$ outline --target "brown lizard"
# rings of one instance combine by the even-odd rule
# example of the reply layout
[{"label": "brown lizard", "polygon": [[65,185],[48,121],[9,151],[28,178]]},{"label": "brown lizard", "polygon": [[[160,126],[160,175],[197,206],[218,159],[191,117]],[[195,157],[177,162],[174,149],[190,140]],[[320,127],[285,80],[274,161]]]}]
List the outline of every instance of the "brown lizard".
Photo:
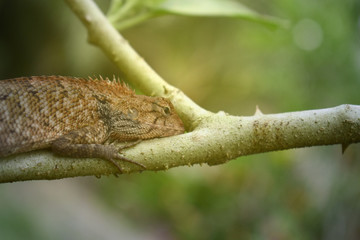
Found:
[{"label": "brown lizard", "polygon": [[180,134],[184,132],[183,124],[170,101],[164,98],[138,95],[124,84],[115,80],[111,81],[107,79],[90,79],[56,76],[35,76],[0,80],[0,157],[5,157],[9,155],[40,149],[49,148],[55,153],[62,156],[85,158],[101,158],[109,161],[115,165],[121,173],[121,168],[115,160],[121,160],[133,163],[145,168],[145,166],[122,156],[120,152],[122,148],[116,147],[111,143],[120,142],[136,141]]}]

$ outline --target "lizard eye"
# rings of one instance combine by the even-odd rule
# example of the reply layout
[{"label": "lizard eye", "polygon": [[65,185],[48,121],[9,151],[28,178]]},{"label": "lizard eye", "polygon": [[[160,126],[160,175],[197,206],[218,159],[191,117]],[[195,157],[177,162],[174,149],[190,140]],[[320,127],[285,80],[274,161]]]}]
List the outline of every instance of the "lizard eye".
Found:
[{"label": "lizard eye", "polygon": [[167,116],[168,115],[170,114],[170,110],[169,107],[164,107],[164,112]]}]

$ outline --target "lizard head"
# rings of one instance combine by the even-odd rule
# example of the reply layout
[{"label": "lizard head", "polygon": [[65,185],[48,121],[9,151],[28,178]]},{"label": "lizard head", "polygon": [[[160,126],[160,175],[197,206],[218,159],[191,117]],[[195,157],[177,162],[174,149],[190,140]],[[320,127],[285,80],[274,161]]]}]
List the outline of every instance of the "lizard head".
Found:
[{"label": "lizard head", "polygon": [[184,133],[184,127],[183,123],[177,114],[171,102],[167,99],[159,97],[151,97],[140,95],[131,95],[124,98],[119,102],[113,105],[115,106],[111,111],[110,126],[111,124],[110,139],[125,140],[148,139],[152,138],[165,137]]}]

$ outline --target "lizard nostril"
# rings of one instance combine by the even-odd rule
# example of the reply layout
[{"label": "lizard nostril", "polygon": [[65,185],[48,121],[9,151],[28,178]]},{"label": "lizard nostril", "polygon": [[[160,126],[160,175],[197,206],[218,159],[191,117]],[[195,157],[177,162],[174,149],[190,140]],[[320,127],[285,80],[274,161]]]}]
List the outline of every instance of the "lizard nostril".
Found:
[{"label": "lizard nostril", "polygon": [[164,110],[165,114],[168,115],[170,114],[170,110],[169,107],[165,107]]}]

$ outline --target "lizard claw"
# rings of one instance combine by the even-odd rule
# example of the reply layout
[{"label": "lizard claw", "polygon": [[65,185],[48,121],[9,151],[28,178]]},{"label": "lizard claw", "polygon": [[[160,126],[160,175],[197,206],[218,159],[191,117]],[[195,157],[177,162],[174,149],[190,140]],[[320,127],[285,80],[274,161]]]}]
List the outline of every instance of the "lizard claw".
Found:
[{"label": "lizard claw", "polygon": [[134,164],[139,166],[143,168],[144,169],[146,169],[146,166],[140,163],[129,159],[119,154],[120,151],[124,149],[132,147],[136,145],[142,141],[140,140],[136,140],[138,141],[131,142],[123,146],[118,149],[117,148],[116,155],[114,151],[113,154],[113,156],[111,158],[110,156],[106,158],[109,161],[118,168],[119,172],[122,173],[123,173],[122,169],[120,166],[114,159],[120,160]]},{"label": "lizard claw", "polygon": [[[143,168],[144,169],[146,169],[146,166],[138,162],[134,161],[120,155],[120,154],[115,158],[117,159],[131,163],[135,164]],[[109,161],[114,165],[116,166],[114,167],[117,167],[120,173],[123,173],[123,171],[121,167],[113,158],[106,159]]]}]

